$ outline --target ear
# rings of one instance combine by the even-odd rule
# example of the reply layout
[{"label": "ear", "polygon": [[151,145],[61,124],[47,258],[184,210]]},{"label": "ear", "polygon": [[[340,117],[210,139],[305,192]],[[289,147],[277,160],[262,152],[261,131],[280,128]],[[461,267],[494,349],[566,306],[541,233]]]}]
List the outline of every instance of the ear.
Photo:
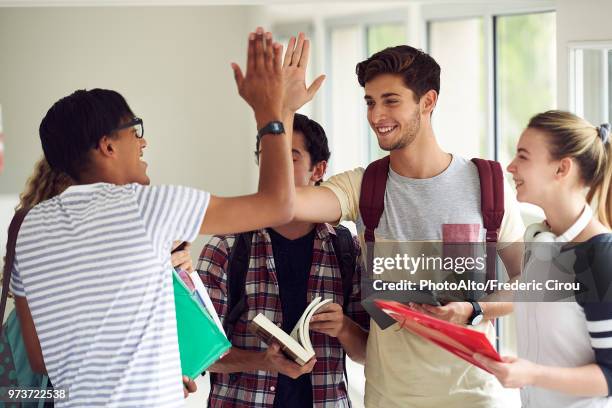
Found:
[{"label": "ear", "polygon": [[311,177],[311,182],[315,183],[319,181],[323,178],[327,168],[327,162],[323,160],[317,163],[313,166],[313,173]]},{"label": "ear", "polygon": [[559,160],[557,168],[555,175],[555,179],[559,180],[565,178],[569,175],[572,170],[574,166],[574,164],[571,158],[566,157]]},{"label": "ear", "polygon": [[421,109],[421,113],[425,115],[430,115],[433,111],[436,106],[437,102],[438,96],[437,92],[433,90],[430,90],[422,96],[420,100]]},{"label": "ear", "polygon": [[102,156],[107,157],[111,157],[115,156],[117,152],[116,149],[116,145],[111,137],[105,135],[99,140],[98,145],[98,149]]}]

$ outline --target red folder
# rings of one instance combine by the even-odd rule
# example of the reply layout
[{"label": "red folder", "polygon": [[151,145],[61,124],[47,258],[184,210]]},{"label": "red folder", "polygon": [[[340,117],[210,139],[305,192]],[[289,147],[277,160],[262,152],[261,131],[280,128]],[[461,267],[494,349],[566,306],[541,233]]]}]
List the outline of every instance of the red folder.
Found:
[{"label": "red folder", "polygon": [[416,311],[396,301],[375,300],[374,304],[395,320],[404,328],[428,340],[485,371],[491,372],[473,358],[473,354],[478,353],[501,363],[501,358],[484,333],[469,329],[469,328],[432,317]]}]

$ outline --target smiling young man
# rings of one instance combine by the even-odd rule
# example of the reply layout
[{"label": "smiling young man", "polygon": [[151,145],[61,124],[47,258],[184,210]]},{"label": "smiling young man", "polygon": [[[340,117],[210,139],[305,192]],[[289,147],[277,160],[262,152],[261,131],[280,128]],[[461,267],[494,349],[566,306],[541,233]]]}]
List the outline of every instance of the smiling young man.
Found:
[{"label": "smiling young man", "polygon": [[[249,235],[250,246],[244,248],[244,254],[236,255],[238,239],[245,239],[237,235],[214,236],[202,251],[197,269],[225,326],[229,328],[228,335],[233,347],[227,356],[211,367],[211,391],[208,401],[209,407],[262,407],[322,408],[350,407],[347,386],[343,379],[345,350],[353,360],[362,362],[365,358],[365,350],[369,317],[361,305],[360,283],[359,248],[348,230],[339,231],[326,224],[293,221],[285,225],[257,230]],[[290,333],[309,303],[317,296],[334,301],[313,317],[310,324],[312,343],[317,356],[302,367],[285,356],[276,344],[268,347],[248,330],[248,322],[261,313]],[[319,124],[303,115],[295,114],[292,146],[295,187],[318,185],[322,180],[330,155],[325,132]],[[228,294],[236,287],[229,282],[240,278],[247,304],[238,311],[230,310],[229,300],[243,294]],[[233,262],[243,256],[247,258],[241,278]],[[342,270],[342,256],[351,256],[350,270]],[[352,247],[343,249],[338,235],[342,232]],[[256,154],[259,158],[261,145],[257,144]]]},{"label": "smiling young man", "polygon": [[[146,145],[141,120],[135,116],[123,97],[115,91],[98,89],[77,91],[55,103],[40,124],[40,137],[45,156],[52,169],[69,174],[77,183],[58,196],[41,203],[30,210],[19,231],[11,283],[21,324],[38,333],[45,366],[54,388],[68,390],[68,400],[56,402],[57,406],[68,407],[112,406],[119,407],[176,407],[184,405],[172,286],[170,250],[174,241],[191,241],[199,234],[229,233],[285,223],[291,219],[294,199],[293,170],[290,151],[291,127],[285,132],[281,120],[288,121],[285,93],[291,86],[294,73],[306,65],[301,49],[289,50],[290,65],[282,67],[282,46],[273,42],[271,34],[259,29],[249,36],[246,76],[235,63],[233,69],[239,93],[253,109],[263,150],[258,192],[248,196],[223,198],[190,188],[175,186],[150,186],[141,152]],[[291,104],[305,104],[317,90],[313,88],[311,92],[293,93]]]},{"label": "smiling young man", "polygon": [[[471,161],[442,150],[436,140],[431,121],[440,90],[440,68],[432,57],[410,46],[399,46],[382,50],[356,66],[359,85],[364,87],[368,121],[376,136],[380,147],[389,152],[390,159],[384,194],[384,208],[377,227],[373,232],[376,241],[442,241],[446,232],[451,230],[458,242],[476,242],[484,239],[479,172]],[[504,406],[499,385],[494,377],[396,325],[383,330],[374,321],[370,326],[365,364],[366,384],[365,403],[367,407],[492,407]],[[306,187],[297,189],[296,220],[322,222],[354,221],[363,241],[365,228],[360,208],[360,198],[364,169],[360,168],[333,176],[320,187]],[[510,313],[513,305],[505,303],[451,302],[444,306],[412,305],[415,309],[458,324],[475,324],[474,329],[486,332],[493,341],[494,335],[491,319]],[[505,211],[499,234],[498,252],[510,276],[519,275],[523,245],[513,243],[521,240],[524,228],[514,195],[509,190],[504,196]],[[483,316],[486,322],[477,325]]]}]

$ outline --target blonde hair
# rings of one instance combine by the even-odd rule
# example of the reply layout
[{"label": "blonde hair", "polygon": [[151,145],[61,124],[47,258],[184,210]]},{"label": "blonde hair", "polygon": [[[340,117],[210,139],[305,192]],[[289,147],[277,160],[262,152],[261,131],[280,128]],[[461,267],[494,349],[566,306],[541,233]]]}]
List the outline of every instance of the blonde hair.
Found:
[{"label": "blonde hair", "polygon": [[[28,179],[24,190],[20,195],[20,203],[17,205],[16,210],[25,209],[30,209],[41,202],[51,198],[60,194],[71,185],[76,184],[68,175],[51,169],[46,159],[43,156],[35,165],[33,174]],[[4,264],[7,261],[5,255],[2,259]],[[9,291],[9,297],[13,297],[13,293]],[[0,277],[0,282],[3,282],[3,277]]]},{"label": "blonde hair", "polygon": [[596,212],[600,221],[610,229],[612,218],[612,191],[610,187],[612,176],[612,150],[607,137],[606,129],[594,126],[584,119],[569,112],[553,110],[535,115],[529,122],[528,127],[545,132],[550,146],[550,155],[555,161],[566,157],[573,158],[578,165],[583,182],[590,188],[586,199],[591,205],[595,199],[597,203]]},{"label": "blonde hair", "polygon": [[24,190],[20,196],[20,202],[16,209],[31,208],[41,202],[51,198],[60,194],[71,185],[75,184],[73,180],[67,174],[51,169],[46,159],[43,157],[36,163],[33,174],[28,179]]}]

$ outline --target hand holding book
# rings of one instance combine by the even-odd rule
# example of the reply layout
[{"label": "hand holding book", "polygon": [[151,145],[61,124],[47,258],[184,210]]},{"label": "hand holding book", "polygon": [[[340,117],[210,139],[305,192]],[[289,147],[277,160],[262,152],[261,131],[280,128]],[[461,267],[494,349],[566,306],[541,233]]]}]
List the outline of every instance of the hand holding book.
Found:
[{"label": "hand holding book", "polygon": [[290,334],[286,333],[273,322],[268,319],[264,314],[260,313],[250,322],[249,329],[253,334],[257,336],[264,342],[269,345],[275,342],[279,344],[282,351],[290,358],[301,366],[303,366],[310,362],[315,355],[315,352],[311,342],[309,333],[311,320],[317,311],[322,309],[325,305],[331,302],[331,299],[324,300],[320,297],[317,297],[309,304]]},{"label": "hand holding book", "polygon": [[266,351],[263,356],[264,360],[264,364],[266,371],[279,373],[287,376],[293,379],[296,379],[302,375],[311,372],[316,362],[316,358],[314,357],[309,360],[306,364],[301,366],[292,360],[288,359],[282,351],[280,345],[273,341]]},{"label": "hand holding book", "polygon": [[342,332],[346,323],[346,316],[345,316],[341,305],[334,303],[328,303],[315,313],[310,320],[310,330],[328,335],[332,337],[338,337]]}]

